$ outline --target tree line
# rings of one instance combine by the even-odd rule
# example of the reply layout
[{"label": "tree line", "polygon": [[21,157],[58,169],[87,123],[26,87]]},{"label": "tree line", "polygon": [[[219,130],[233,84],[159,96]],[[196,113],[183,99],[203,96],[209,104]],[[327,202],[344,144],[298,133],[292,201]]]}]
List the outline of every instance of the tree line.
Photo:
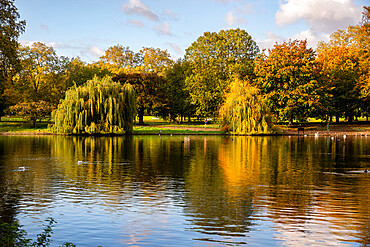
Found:
[{"label": "tree line", "polygon": [[362,22],[331,34],[329,42],[320,42],[315,50],[309,47],[306,40],[291,40],[275,44],[273,48],[261,51],[257,44],[245,30],[239,29],[222,30],[218,32],[206,32],[188,47],[183,58],[174,61],[168,52],[159,48],[145,47],[138,52],[132,51],[129,47],[118,44],[107,49],[97,62],[87,63],[78,58],[69,58],[57,55],[54,49],[41,42],[34,43],[30,46],[22,46],[16,41],[25,28],[25,21],[21,21],[12,0],[5,0],[0,3],[1,12],[0,73],[1,113],[19,113],[27,106],[38,103],[38,108],[55,109],[71,88],[84,85],[95,76],[102,78],[108,75],[115,82],[131,84],[135,91],[139,123],[143,124],[143,114],[152,114],[169,120],[182,122],[193,117],[204,118],[222,119],[227,129],[238,132],[260,131],[271,125],[270,122],[301,121],[311,117],[329,121],[335,116],[336,121],[343,117],[352,122],[355,117],[368,117],[370,110],[370,74],[369,70],[370,18],[370,7],[364,7]]}]

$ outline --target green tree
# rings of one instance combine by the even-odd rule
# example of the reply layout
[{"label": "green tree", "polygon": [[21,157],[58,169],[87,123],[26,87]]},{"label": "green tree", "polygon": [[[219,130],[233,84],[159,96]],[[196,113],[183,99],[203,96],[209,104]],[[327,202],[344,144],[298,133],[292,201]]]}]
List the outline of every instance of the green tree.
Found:
[{"label": "green tree", "polygon": [[185,83],[186,77],[187,63],[183,60],[178,60],[171,68],[166,71],[165,76],[167,83],[166,94],[169,98],[171,108],[169,113],[172,120],[177,117],[179,117],[181,122],[183,122],[184,117],[188,116],[189,122],[191,117],[195,112],[195,108],[192,103],[190,95]]},{"label": "green tree", "polygon": [[14,0],[0,0],[0,98],[0,115],[3,115],[4,105],[2,95],[4,90],[4,86],[8,80],[10,80],[14,74],[19,70],[19,62],[17,54],[18,50],[18,38],[20,34],[24,32],[26,23],[25,21],[19,21],[20,16],[17,9],[14,4]]},{"label": "green tree", "polygon": [[235,76],[242,78],[253,73],[253,59],[257,56],[259,49],[256,43],[252,38],[245,30],[237,29],[226,30],[222,30],[218,33],[214,32],[213,33],[207,32],[196,40],[186,51],[185,60],[189,65],[189,73],[187,74],[186,83],[190,93],[193,102],[197,107],[196,115],[200,116],[217,116],[219,106],[222,104],[224,95],[229,84]]},{"label": "green tree", "polygon": [[153,113],[159,115],[166,115],[169,110],[169,101],[165,91],[166,85],[166,80],[154,73],[129,73],[127,74],[123,73],[113,78],[113,80],[124,84],[128,83],[132,85],[136,93],[137,98],[136,102],[137,102],[138,115],[139,119],[139,124],[144,124],[143,118],[145,111],[148,113]]},{"label": "green tree", "polygon": [[307,47],[307,42],[295,40],[280,44],[276,44],[273,49],[269,50],[268,56],[263,55],[256,60],[255,72],[257,79],[255,80],[256,86],[260,89],[262,94],[268,99],[268,105],[271,110],[276,116],[278,120],[289,120],[290,125],[296,119],[301,120],[310,115],[313,109],[317,109],[319,96],[317,89],[317,74],[315,68],[315,54],[313,49]]},{"label": "green tree", "polygon": [[273,131],[272,126],[273,126],[269,108],[260,94],[258,89],[252,86],[250,82],[246,80],[240,80],[236,77],[230,85],[230,89],[225,98],[225,101],[220,109],[220,115],[222,119],[223,129],[228,130],[236,134],[246,134],[269,133]]},{"label": "green tree", "polygon": [[122,85],[113,81],[109,76],[102,79],[95,77],[83,86],[72,88],[66,92],[66,97],[58,106],[57,110],[53,111],[53,116],[55,123],[52,128],[56,133],[75,134],[128,134],[133,132],[133,123],[136,113],[136,97],[133,88],[130,84],[126,84]]},{"label": "green tree", "polygon": [[65,85],[66,83],[66,89],[68,89],[73,86],[76,85],[76,86],[80,86],[84,84],[89,80],[93,79],[95,75],[101,78],[108,75],[111,77],[112,73],[110,73],[108,69],[101,66],[97,63],[88,64],[84,62],[79,58],[75,58],[68,62],[68,63],[66,67],[66,80]]}]

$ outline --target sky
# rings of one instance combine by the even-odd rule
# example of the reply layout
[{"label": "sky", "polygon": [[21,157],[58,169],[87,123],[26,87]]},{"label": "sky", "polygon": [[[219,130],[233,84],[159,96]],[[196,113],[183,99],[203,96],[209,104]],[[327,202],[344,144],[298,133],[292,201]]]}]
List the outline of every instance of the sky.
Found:
[{"label": "sky", "polygon": [[145,47],[159,48],[168,51],[175,60],[183,57],[187,48],[206,32],[218,32],[222,30],[237,28],[246,30],[257,43],[261,50],[272,48],[275,43],[297,39],[307,39],[309,46],[315,48],[318,41],[329,41],[329,35],[339,29],[343,29],[350,25],[356,25],[361,21],[362,6],[370,6],[370,0],[15,0],[15,4],[22,19],[26,20],[26,30],[19,38],[21,45],[30,45],[34,42],[42,42],[53,47],[58,56],[79,57],[84,61],[90,63],[98,60],[108,48],[118,44],[129,48],[136,52]]}]

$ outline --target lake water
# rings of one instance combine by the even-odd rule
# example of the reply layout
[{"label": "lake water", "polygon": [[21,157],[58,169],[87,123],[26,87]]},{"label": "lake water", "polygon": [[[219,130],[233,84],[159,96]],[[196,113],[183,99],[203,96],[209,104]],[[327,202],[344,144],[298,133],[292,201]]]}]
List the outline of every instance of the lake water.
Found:
[{"label": "lake water", "polygon": [[370,168],[370,137],[361,136],[337,137],[233,137],[211,136],[170,136],[92,137],[32,136],[0,136],[0,213],[2,220],[18,219],[31,238],[40,233],[47,217],[53,217],[57,222],[54,229],[52,246],[58,246],[66,242],[72,242],[78,246],[225,246],[366,246],[370,245],[370,174],[363,171]]}]

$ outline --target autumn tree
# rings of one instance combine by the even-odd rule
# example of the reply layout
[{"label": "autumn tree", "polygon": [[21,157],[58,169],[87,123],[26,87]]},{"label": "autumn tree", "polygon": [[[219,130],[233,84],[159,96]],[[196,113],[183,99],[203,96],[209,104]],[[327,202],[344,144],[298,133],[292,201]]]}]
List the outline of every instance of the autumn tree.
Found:
[{"label": "autumn tree", "polygon": [[141,59],[138,53],[136,53],[129,48],[130,47],[125,47],[121,45],[116,45],[109,48],[105,51],[105,55],[103,55],[100,59],[101,64],[100,65],[104,68],[108,69],[111,73],[116,74],[131,72],[135,70],[141,63]]},{"label": "autumn tree", "polygon": [[164,76],[164,75],[166,71],[167,70],[173,66],[174,62],[171,58],[170,54],[166,50],[162,50],[158,48],[151,48],[143,47],[145,48],[141,49],[138,55],[140,58],[141,63],[137,70],[146,73],[155,73],[159,75],[160,76]]},{"label": "autumn tree", "polygon": [[334,32],[330,37],[330,41],[326,43],[320,42],[318,49],[318,61],[322,69],[321,73],[323,81],[323,85],[330,96],[327,100],[330,104],[329,113],[337,116],[335,121],[339,121],[339,116],[346,116],[351,122],[356,111],[362,111],[363,114],[369,114],[370,112],[370,58],[370,7],[364,7],[362,21],[357,25],[350,25],[345,29]]},{"label": "autumn tree", "polygon": [[54,108],[50,103],[40,100],[42,101],[34,102],[22,102],[10,107],[9,110],[11,113],[16,115],[21,116],[28,121],[32,122],[34,129],[36,126],[36,121],[40,120],[40,121],[44,118],[48,116],[50,117],[51,112],[55,109]]},{"label": "autumn tree", "polygon": [[328,44],[321,44],[318,50],[318,54],[317,61],[321,68],[321,73],[322,87],[325,93],[321,99],[326,107],[328,116],[336,115],[336,122],[339,122],[339,118],[343,116],[347,116],[351,122],[354,115],[354,111],[358,108],[360,92],[358,85],[358,81],[361,74],[358,58],[356,53],[348,47],[343,46],[332,46]]},{"label": "autumn tree", "polygon": [[307,41],[294,40],[280,44],[276,44],[273,48],[269,50],[268,55],[263,55],[256,60],[255,73],[257,78],[255,85],[260,89],[262,94],[268,99],[268,106],[276,116],[278,120],[288,120],[291,125],[294,119],[301,120],[308,116],[317,106],[319,95],[316,89],[317,85],[317,76],[315,72],[315,54],[313,49],[307,47]]},{"label": "autumn tree", "polygon": [[273,132],[273,126],[269,108],[260,94],[259,89],[255,87],[247,80],[242,80],[235,78],[231,83],[229,92],[225,95],[225,100],[220,109],[220,115],[222,119],[223,129],[228,130],[232,133],[237,134],[256,134]]},{"label": "autumn tree", "polygon": [[4,105],[2,97],[4,87],[7,81],[11,79],[14,74],[19,70],[19,62],[17,54],[18,50],[18,38],[25,30],[26,21],[19,21],[20,16],[17,9],[14,4],[14,0],[0,0],[0,98],[0,115],[3,115]]},{"label": "autumn tree", "polygon": [[143,117],[145,112],[150,113],[159,114],[168,112],[169,107],[169,102],[167,96],[165,92],[166,85],[166,81],[160,76],[154,73],[123,73],[119,75],[114,77],[112,81],[120,82],[122,85],[127,83],[132,85],[136,93],[137,112],[139,119],[139,124],[144,124]]},{"label": "autumn tree", "polygon": [[370,5],[364,8],[363,16],[361,24],[358,29],[356,37],[359,37],[362,42],[360,42],[361,46],[361,50],[362,57],[360,63],[363,73],[360,79],[361,97],[362,105],[367,114],[367,119],[370,114],[370,53],[369,55],[370,47]]},{"label": "autumn tree", "polygon": [[123,73],[139,72],[146,73],[156,73],[161,76],[164,75],[165,70],[169,68],[173,65],[173,61],[170,55],[166,50],[162,50],[158,48],[150,48],[144,47],[138,52],[132,51],[129,47],[125,47],[121,45],[116,45],[111,47],[105,51],[105,55],[100,58],[101,59],[99,65],[103,68],[108,69],[112,73],[117,75]]},{"label": "autumn tree", "polygon": [[213,33],[207,32],[197,39],[186,51],[185,60],[189,65],[189,72],[186,79],[186,84],[188,88],[193,102],[197,107],[197,116],[217,116],[219,106],[222,104],[224,95],[229,84],[234,76],[242,78],[249,74],[253,73],[253,59],[257,56],[259,49],[256,43],[246,31],[239,29],[223,30],[217,33]]},{"label": "autumn tree", "polygon": [[31,47],[25,46],[21,46],[19,50],[22,69],[14,76],[11,84],[6,93],[7,98],[11,101],[17,100],[19,102],[36,102],[42,100],[49,102],[55,106],[63,96],[66,89],[65,80],[65,75],[64,75],[68,61],[66,58],[57,56],[53,48],[39,42],[35,42]]},{"label": "autumn tree", "polygon": [[133,132],[133,123],[136,112],[136,97],[133,88],[130,84],[121,85],[120,83],[113,82],[109,76],[102,79],[95,77],[84,85],[79,87],[74,87],[67,91],[65,99],[59,104],[57,109],[53,114],[55,124],[52,126],[52,130],[58,133],[71,134],[128,134]]}]

